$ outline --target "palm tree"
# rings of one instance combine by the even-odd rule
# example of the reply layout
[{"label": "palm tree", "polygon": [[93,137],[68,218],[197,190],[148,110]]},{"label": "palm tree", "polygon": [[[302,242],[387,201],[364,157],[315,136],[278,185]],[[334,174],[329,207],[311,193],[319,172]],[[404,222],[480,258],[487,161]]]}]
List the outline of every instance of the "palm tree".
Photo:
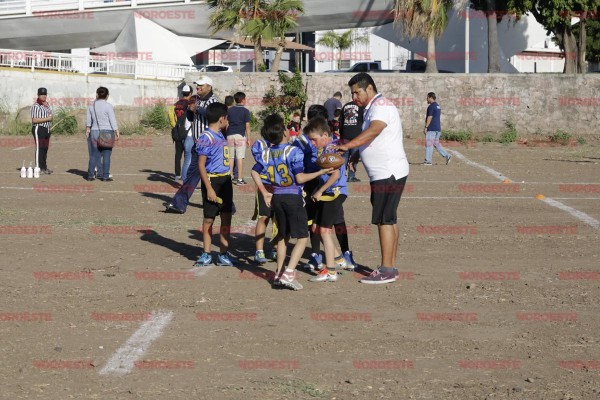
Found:
[{"label": "palm tree", "polygon": [[356,44],[368,44],[370,39],[366,36],[358,36],[354,34],[354,30],[348,30],[341,34],[338,34],[332,30],[326,32],[316,43],[332,49],[337,50],[339,54],[337,62],[337,68],[341,70],[342,57],[342,52],[349,49]]},{"label": "palm tree", "polygon": [[207,0],[207,5],[214,10],[209,19],[213,35],[222,30],[233,30],[236,36],[242,36],[250,39],[254,45],[254,49],[257,70],[264,70],[264,63],[262,54],[264,42],[277,39],[278,41],[274,66],[278,69],[282,53],[285,46],[285,33],[295,27],[297,16],[304,11],[302,0]]},{"label": "palm tree", "polygon": [[435,52],[435,39],[443,34],[448,21],[448,14],[453,5],[457,8],[464,6],[464,1],[440,0],[395,0],[394,5],[394,23],[403,22],[403,32],[410,38],[419,37],[427,39],[427,60],[426,73],[438,73]]}]

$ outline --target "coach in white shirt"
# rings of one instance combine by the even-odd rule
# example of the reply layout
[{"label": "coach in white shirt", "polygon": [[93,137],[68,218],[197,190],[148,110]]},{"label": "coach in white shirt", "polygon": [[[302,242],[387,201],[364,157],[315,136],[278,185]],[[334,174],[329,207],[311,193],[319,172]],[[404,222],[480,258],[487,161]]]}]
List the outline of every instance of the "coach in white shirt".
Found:
[{"label": "coach in white shirt", "polygon": [[397,223],[397,210],[409,171],[409,166],[403,146],[403,132],[399,114],[395,105],[377,92],[377,88],[371,76],[366,73],[359,73],[352,78],[348,84],[351,90],[353,100],[359,106],[364,106],[364,120],[361,134],[346,144],[336,147],[340,151],[346,151],[353,148],[359,148],[360,155],[370,180],[372,212],[372,223],[378,226],[381,251],[381,265],[369,276],[364,278],[359,282],[371,284],[381,284],[393,282],[398,279],[398,271],[395,267],[399,236],[399,231]]}]

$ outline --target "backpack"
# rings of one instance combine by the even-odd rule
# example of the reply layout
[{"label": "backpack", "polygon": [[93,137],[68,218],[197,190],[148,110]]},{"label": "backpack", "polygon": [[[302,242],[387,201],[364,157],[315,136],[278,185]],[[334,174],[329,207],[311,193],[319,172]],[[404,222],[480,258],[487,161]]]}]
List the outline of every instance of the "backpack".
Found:
[{"label": "backpack", "polygon": [[178,141],[183,141],[187,138],[189,130],[192,128],[192,123],[188,129],[185,128],[186,118],[186,112],[184,112],[182,116],[178,118],[176,124],[172,129],[171,134],[173,141],[177,142]]}]

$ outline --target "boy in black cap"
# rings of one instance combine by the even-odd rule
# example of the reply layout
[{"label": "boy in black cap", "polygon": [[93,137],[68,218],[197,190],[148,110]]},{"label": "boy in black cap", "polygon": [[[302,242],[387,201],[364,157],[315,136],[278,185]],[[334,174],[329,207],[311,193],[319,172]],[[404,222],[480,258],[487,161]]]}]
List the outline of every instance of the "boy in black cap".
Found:
[{"label": "boy in black cap", "polygon": [[49,144],[51,122],[53,118],[52,110],[47,102],[47,89],[42,87],[38,89],[37,93],[38,97],[31,109],[32,125],[32,134],[34,138],[36,149],[35,153],[36,167],[40,167],[40,173],[49,175],[53,172],[47,166],[47,156]]}]

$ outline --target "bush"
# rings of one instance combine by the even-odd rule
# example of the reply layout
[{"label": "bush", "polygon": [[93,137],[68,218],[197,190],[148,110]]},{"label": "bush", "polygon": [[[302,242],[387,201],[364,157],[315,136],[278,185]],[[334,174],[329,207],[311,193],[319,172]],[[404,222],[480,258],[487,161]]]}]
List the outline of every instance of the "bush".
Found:
[{"label": "bush", "polygon": [[586,143],[586,141],[584,137],[580,137],[577,139],[577,143],[580,145],[585,145]]},{"label": "bush", "polygon": [[78,127],[77,118],[73,115],[71,110],[68,108],[60,107],[54,114],[53,123],[51,127],[51,131],[53,134],[64,135],[73,135],[77,133]]},{"label": "bush", "polygon": [[500,143],[511,143],[517,140],[518,134],[515,124],[511,121],[505,121],[505,125],[506,129],[502,134],[499,140]]},{"label": "bush", "polygon": [[442,131],[442,133],[439,140],[454,141],[465,143],[473,139],[473,133],[470,131]]},{"label": "bush", "polygon": [[18,136],[31,134],[31,123],[21,121],[19,118],[18,118],[11,115],[6,117],[0,125],[0,134],[5,135]]},{"label": "bush", "polygon": [[126,123],[119,123],[120,133],[125,136],[136,135],[140,135],[144,134],[144,127],[137,123],[128,122],[124,122]]},{"label": "bush", "polygon": [[297,71],[290,77],[281,71],[278,75],[282,94],[278,94],[274,86],[271,86],[263,98],[263,103],[267,106],[263,110],[259,112],[259,118],[262,119],[269,115],[277,113],[281,115],[287,121],[291,120],[291,115],[295,112],[300,112],[307,98],[306,89],[303,83],[301,73]]},{"label": "bush", "polygon": [[566,145],[570,143],[572,136],[572,135],[566,132],[559,130],[553,135],[550,135],[549,138],[550,142],[557,143],[559,143],[563,145]]},{"label": "bush", "polygon": [[145,112],[143,116],[141,121],[142,125],[147,127],[151,127],[157,130],[162,130],[170,128],[170,124],[168,116],[167,107],[162,103],[153,106]]},{"label": "bush", "polygon": [[486,134],[488,135],[483,136],[480,141],[486,143],[493,142],[495,141],[494,137],[490,134]]}]

